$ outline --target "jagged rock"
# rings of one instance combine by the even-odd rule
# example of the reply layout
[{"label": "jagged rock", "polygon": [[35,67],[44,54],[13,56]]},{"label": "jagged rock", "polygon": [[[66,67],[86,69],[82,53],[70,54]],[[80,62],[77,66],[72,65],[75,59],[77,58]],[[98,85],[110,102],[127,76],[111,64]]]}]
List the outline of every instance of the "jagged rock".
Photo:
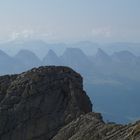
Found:
[{"label": "jagged rock", "polygon": [[92,112],[92,105],[88,97],[83,89],[82,78],[78,73],[67,67],[59,67],[52,66],[48,67],[43,67],[35,68],[31,70],[18,75],[8,75],[0,77],[0,140],[140,140],[140,122],[136,122],[135,124],[124,125],[120,125],[113,123],[105,123],[102,118],[101,114]]},{"label": "jagged rock", "polygon": [[107,123],[109,124],[104,123],[100,114],[93,113],[89,113],[85,115],[82,115],[75,120],[70,123],[62,128],[52,140],[140,140],[140,123],[133,124],[122,126],[124,125],[118,125],[114,123]]},{"label": "jagged rock", "polygon": [[79,74],[75,72],[71,69],[66,67],[57,67],[53,66],[51,67],[41,67],[37,69],[36,68],[24,73],[19,75],[7,76],[0,77],[0,136],[0,140],[32,140],[36,139],[41,140],[48,140],[52,138],[57,132],[61,127],[67,124],[82,114],[92,111],[92,106],[90,101],[88,97],[84,91],[83,92],[82,78]]}]

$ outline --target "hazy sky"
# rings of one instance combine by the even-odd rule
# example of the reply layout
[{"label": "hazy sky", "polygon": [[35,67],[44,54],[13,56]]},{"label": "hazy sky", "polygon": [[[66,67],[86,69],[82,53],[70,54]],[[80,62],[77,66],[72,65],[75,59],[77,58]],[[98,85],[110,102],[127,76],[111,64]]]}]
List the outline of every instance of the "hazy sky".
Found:
[{"label": "hazy sky", "polygon": [[140,0],[0,0],[0,40],[22,38],[34,38],[45,39],[51,41],[63,41],[65,42],[70,41],[89,40],[97,42],[108,42],[121,41],[128,42],[126,41],[133,42],[139,42],[140,36]]}]

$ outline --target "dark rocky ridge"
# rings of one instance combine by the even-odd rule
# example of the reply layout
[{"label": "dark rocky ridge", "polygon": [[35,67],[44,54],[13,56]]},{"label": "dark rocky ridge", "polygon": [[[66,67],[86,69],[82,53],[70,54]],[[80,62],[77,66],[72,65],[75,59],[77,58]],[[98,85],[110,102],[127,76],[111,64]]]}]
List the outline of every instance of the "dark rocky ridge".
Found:
[{"label": "dark rocky ridge", "polygon": [[41,67],[37,69],[35,68],[27,72],[17,75],[8,75],[0,77],[0,140],[65,140],[140,140],[140,125],[138,121],[136,124],[130,125],[125,125],[107,124],[102,120],[102,116],[97,113],[92,113],[92,105],[88,97],[83,89],[82,81],[82,77],[77,73],[71,69],[66,67],[59,67],[52,66],[48,67]]},{"label": "dark rocky ridge", "polygon": [[124,125],[126,126],[113,123],[104,123],[100,116],[100,114],[97,114],[92,112],[85,115],[82,115],[75,120],[72,121],[72,122],[65,126],[61,129],[59,131],[55,137],[51,140],[140,140],[140,123],[138,122],[137,122],[134,124]]},{"label": "dark rocky ridge", "polygon": [[41,67],[37,69],[33,69],[27,72],[23,73],[19,75],[5,76],[0,77],[0,140],[30,140],[35,139],[44,140],[51,139],[61,127],[67,124],[82,114],[92,111],[92,106],[90,101],[88,97],[84,91],[83,92],[82,78],[79,74],[70,69],[66,67],[51,67]]}]

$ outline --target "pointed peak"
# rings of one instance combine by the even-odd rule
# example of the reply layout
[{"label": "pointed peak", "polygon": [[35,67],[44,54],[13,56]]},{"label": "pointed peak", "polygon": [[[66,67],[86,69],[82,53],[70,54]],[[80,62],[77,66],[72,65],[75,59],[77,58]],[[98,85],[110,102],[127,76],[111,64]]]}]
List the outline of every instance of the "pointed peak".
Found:
[{"label": "pointed peak", "polygon": [[48,52],[48,55],[56,55],[57,56],[55,52],[55,50],[54,52],[51,48]]},{"label": "pointed peak", "polygon": [[27,56],[32,55],[36,56],[32,51],[24,49],[23,49],[19,51],[16,56],[19,55],[26,55]]},{"label": "pointed peak", "polygon": [[125,50],[122,51],[113,53],[116,55],[121,56],[125,56],[123,55],[128,56],[135,57],[135,55],[129,51]]},{"label": "pointed peak", "polygon": [[5,51],[0,50],[0,56],[7,56],[9,55],[4,52]]},{"label": "pointed peak", "polygon": [[20,53],[34,53],[32,51],[25,49],[23,49],[18,52]]},{"label": "pointed peak", "polygon": [[98,48],[96,55],[96,57],[101,56],[108,56],[108,55],[105,51],[100,48]]},{"label": "pointed peak", "polygon": [[64,53],[72,54],[79,55],[80,54],[85,55],[83,51],[79,48],[66,48],[65,52]]}]

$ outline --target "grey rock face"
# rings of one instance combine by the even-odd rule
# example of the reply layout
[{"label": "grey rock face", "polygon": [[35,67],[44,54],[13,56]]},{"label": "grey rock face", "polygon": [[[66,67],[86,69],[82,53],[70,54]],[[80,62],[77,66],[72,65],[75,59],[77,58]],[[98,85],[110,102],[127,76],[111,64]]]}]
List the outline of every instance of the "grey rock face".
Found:
[{"label": "grey rock face", "polygon": [[62,126],[66,125],[74,119],[81,115],[91,111],[92,107],[91,103],[85,92],[83,91],[82,78],[80,75],[69,68],[65,67],[41,67],[37,69],[33,69],[27,72],[23,73],[19,75],[7,76],[0,77],[0,140],[32,140],[36,139],[41,140],[48,140],[52,138]]},{"label": "grey rock face", "polygon": [[77,73],[71,69],[67,67],[59,67],[51,66],[49,67],[39,67],[18,75],[8,75],[0,77],[0,140],[140,140],[140,123],[138,122],[134,124],[126,125],[125,126],[112,123],[105,123],[99,113],[92,113],[92,105],[88,97],[83,89],[82,81],[82,77]]},{"label": "grey rock face", "polygon": [[119,125],[112,123],[107,123],[109,124],[104,123],[100,114],[94,113],[89,113],[85,115],[82,115],[78,118],[62,128],[53,139],[54,140],[140,140],[140,123],[131,124],[123,126],[124,125]]}]

